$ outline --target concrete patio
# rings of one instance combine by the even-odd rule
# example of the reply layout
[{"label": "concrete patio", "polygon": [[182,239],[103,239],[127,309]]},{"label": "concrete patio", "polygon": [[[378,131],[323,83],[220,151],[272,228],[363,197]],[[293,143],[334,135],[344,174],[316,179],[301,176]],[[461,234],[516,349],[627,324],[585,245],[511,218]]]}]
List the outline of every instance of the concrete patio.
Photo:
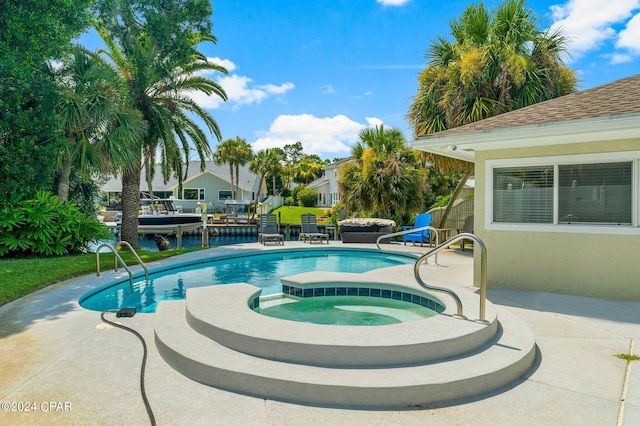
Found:
[{"label": "concrete patio", "polygon": [[[283,425],[319,425],[335,423],[377,425],[421,425],[427,423],[437,425],[640,425],[640,361],[628,363],[616,357],[618,353],[640,352],[633,345],[640,336],[640,302],[618,302],[544,293],[488,289],[488,296],[498,310],[508,311],[525,321],[535,333],[539,350],[537,364],[523,379],[508,388],[471,399],[396,410],[343,409],[297,405],[231,393],[197,383],[181,375],[167,365],[156,350],[153,333],[154,314],[138,314],[132,318],[118,318],[119,322],[135,329],[145,337],[149,352],[145,381],[148,398],[158,424]],[[0,307],[0,425],[57,424],[141,425],[150,424],[139,391],[139,373],[142,351],[141,343],[131,333],[103,324],[99,312],[82,309],[77,301],[84,293],[114,278],[114,273],[104,273],[103,277],[87,276],[57,284]],[[423,275],[464,288],[471,284],[472,260],[469,251],[446,250],[440,254],[439,265],[423,266]],[[256,243],[206,250],[163,261],[163,265],[229,250],[265,249]],[[296,242],[286,242],[285,247],[304,246]]]}]

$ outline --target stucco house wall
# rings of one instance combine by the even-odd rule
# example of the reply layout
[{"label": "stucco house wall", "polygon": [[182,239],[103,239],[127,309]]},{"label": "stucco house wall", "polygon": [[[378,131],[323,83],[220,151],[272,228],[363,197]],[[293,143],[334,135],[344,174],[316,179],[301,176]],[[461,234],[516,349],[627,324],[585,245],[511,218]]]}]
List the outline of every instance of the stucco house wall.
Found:
[{"label": "stucco house wall", "polygon": [[[475,218],[475,232],[487,246],[488,284],[489,288],[500,288],[543,291],[619,300],[640,300],[640,235],[637,228],[612,229],[608,227],[588,226],[568,226],[561,230],[557,228],[551,231],[537,230],[522,226],[518,229],[504,230],[492,229],[490,211],[486,202],[490,197],[491,188],[488,184],[491,170],[487,162],[493,160],[535,158],[561,159],[566,156],[586,154],[608,154],[614,152],[634,152],[640,149],[640,139],[499,150],[477,151],[475,155],[475,169],[476,181],[484,184],[476,185],[474,214]],[[475,282],[479,284],[479,257],[475,256]]]},{"label": "stucco house wall", "polygon": [[[199,190],[204,189],[204,198],[201,202],[206,202],[222,208],[226,205],[224,196],[231,192],[231,187],[229,181],[206,170],[205,172],[187,181],[183,182],[183,194],[178,194],[177,188],[175,188],[175,196],[182,199],[181,203],[185,209],[196,209],[198,200],[186,200],[184,194],[185,190],[195,189]],[[241,187],[237,197],[238,200],[253,200],[254,192]]]}]

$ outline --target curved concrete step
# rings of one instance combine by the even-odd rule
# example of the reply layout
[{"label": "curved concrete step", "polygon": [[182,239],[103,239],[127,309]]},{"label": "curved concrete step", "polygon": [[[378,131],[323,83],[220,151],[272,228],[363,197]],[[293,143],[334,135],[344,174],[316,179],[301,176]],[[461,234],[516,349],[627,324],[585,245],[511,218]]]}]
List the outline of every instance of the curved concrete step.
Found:
[{"label": "curved concrete step", "polygon": [[[354,366],[360,367],[387,366],[421,363],[462,355],[481,347],[494,338],[497,328],[495,309],[489,304],[487,325],[467,320],[451,319],[454,310],[427,319],[383,326],[370,327],[356,326],[335,326],[294,322],[261,315],[249,308],[252,300],[259,295],[261,289],[247,284],[232,284],[189,289],[186,301],[186,320],[192,328],[207,337],[231,349],[261,358],[301,364],[335,367]],[[463,296],[467,305],[477,305],[477,295],[465,291]],[[416,290],[396,285],[393,290]],[[352,287],[359,284],[352,282]]]},{"label": "curved concrete step", "polygon": [[226,390],[272,399],[314,405],[374,407],[390,407],[411,406],[456,399],[483,394],[504,386],[522,377],[535,362],[535,341],[533,333],[521,320],[505,312],[500,313],[498,331],[493,342],[478,351],[462,356],[408,366],[365,368],[344,367],[334,368],[287,363],[253,356],[229,348],[197,332],[188,324],[184,301],[170,301],[159,304],[155,318],[155,340],[160,353],[167,363],[184,375],[199,382]]}]

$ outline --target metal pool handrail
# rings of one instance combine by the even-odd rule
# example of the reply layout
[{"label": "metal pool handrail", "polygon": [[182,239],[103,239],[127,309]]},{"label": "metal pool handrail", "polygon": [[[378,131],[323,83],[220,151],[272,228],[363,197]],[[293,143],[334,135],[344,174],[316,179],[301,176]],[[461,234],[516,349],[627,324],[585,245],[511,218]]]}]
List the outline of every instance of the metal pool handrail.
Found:
[{"label": "metal pool handrail", "polygon": [[117,272],[117,262],[119,261],[124,268],[127,272],[129,276],[130,287],[133,288],[133,284],[132,273],[130,269],[119,254],[118,255],[117,248],[118,246],[123,245],[128,246],[133,253],[139,263],[145,271],[145,278],[148,282],[148,270],[140,258],[132,247],[128,242],[124,241],[119,241],[115,247],[107,243],[100,244],[96,249],[96,271],[98,278],[100,275],[100,265],[99,256],[101,248],[106,247],[110,249],[114,255],[114,271]]},{"label": "metal pool handrail", "polygon": [[147,282],[148,280],[148,269],[132,246],[126,241],[119,241],[116,245],[115,247],[116,249],[122,245],[128,247],[133,254],[136,259],[145,272],[145,278]]},{"label": "metal pool handrail", "polygon": [[[378,250],[389,253],[397,253],[392,250],[387,250],[383,249],[380,245],[380,241],[383,239],[391,238],[412,233],[419,231],[428,230],[433,231],[435,235],[435,242],[436,248],[438,245],[439,237],[438,230],[431,226],[423,226],[425,227],[414,228],[407,230],[392,233],[379,236],[376,240],[376,245]],[[438,264],[438,258],[436,253],[435,259],[435,263]],[[421,255],[423,253],[416,253]]]},{"label": "metal pool handrail", "polygon": [[480,288],[480,309],[479,313],[480,318],[476,321],[482,323],[487,323],[486,318],[486,268],[487,260],[486,247],[482,240],[474,234],[468,233],[463,233],[455,236],[421,256],[416,262],[414,266],[414,275],[419,285],[426,289],[435,291],[444,292],[454,298],[457,306],[457,313],[456,317],[464,319],[462,303],[459,297],[451,290],[444,288],[427,285],[420,277],[419,267],[422,261],[433,255],[437,255],[437,253],[455,242],[465,239],[470,239],[476,241],[480,248],[481,259],[480,270],[481,277]]}]

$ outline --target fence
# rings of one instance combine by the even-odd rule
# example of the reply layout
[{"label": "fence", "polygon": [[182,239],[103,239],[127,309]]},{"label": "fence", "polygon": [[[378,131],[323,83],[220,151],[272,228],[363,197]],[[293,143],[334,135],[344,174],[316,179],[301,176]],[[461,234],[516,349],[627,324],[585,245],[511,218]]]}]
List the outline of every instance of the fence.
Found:
[{"label": "fence", "polygon": [[[460,230],[464,228],[464,223],[466,218],[474,214],[474,199],[472,198],[461,200],[457,200],[450,212],[446,222],[441,228],[454,229],[458,229]],[[440,227],[440,222],[446,208],[447,207],[438,207],[428,211],[432,216],[432,222],[433,226]]]}]

